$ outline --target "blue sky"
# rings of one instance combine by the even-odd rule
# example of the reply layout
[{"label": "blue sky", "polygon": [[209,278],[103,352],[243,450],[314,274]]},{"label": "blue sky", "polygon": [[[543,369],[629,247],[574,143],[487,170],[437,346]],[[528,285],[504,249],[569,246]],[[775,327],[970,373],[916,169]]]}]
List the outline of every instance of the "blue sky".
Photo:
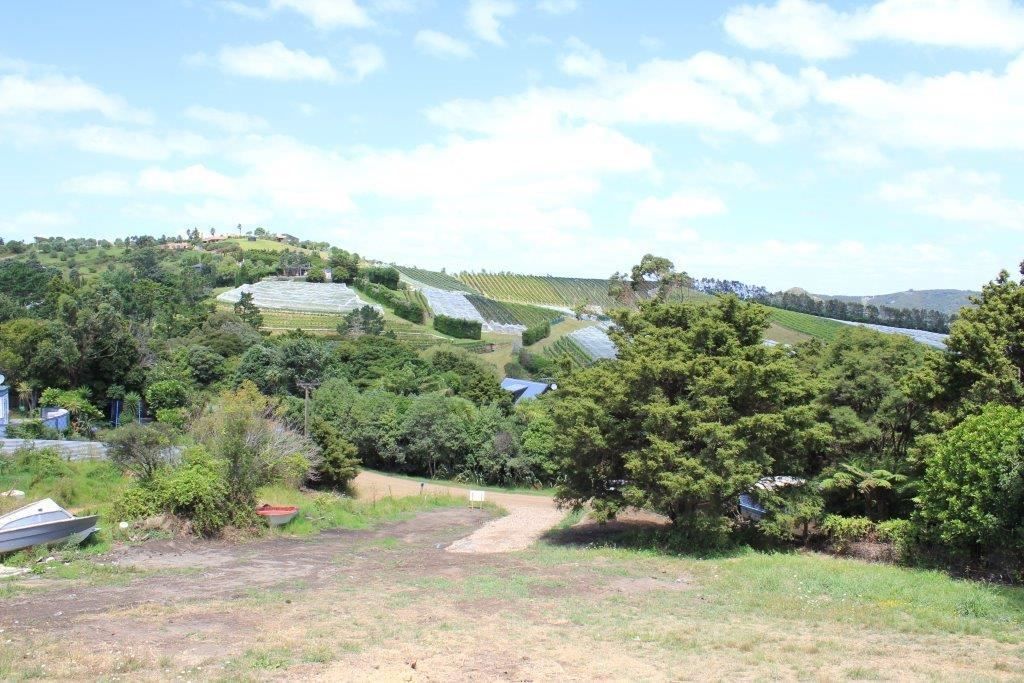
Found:
[{"label": "blue sky", "polygon": [[798,285],[822,293],[872,294],[909,288],[974,288],[1023,259],[1024,4],[1007,0],[880,0],[862,3],[795,0],[744,2],[561,0],[163,0],[80,3],[41,0],[3,5],[0,17],[0,236],[179,234],[189,227],[226,231],[239,223],[331,242],[374,258],[417,266],[599,276],[628,267],[648,251],[669,256],[692,275],[734,278],[779,289]]}]

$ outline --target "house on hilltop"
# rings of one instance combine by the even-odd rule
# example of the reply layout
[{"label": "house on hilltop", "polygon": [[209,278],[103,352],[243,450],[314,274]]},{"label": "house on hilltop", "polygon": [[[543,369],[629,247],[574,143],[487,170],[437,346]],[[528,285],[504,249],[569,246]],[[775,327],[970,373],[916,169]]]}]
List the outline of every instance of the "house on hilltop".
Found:
[{"label": "house on hilltop", "polygon": [[557,385],[553,383],[538,382],[527,380],[512,378],[504,378],[501,383],[501,387],[513,394],[514,403],[518,404],[519,402],[536,398],[552,390],[557,389]]}]

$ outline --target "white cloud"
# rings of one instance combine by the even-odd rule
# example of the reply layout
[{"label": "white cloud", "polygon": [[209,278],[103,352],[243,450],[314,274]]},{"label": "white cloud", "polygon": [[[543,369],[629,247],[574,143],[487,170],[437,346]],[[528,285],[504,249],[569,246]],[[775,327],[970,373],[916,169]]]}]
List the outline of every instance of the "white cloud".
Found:
[{"label": "white cloud", "polygon": [[139,174],[138,187],[144,190],[173,194],[190,195],[208,195],[229,198],[242,198],[246,193],[236,180],[208,168],[200,164],[196,164],[174,171],[157,168],[147,168]]},{"label": "white cloud", "polygon": [[878,40],[898,41],[921,45],[975,49],[990,49],[1014,52],[1024,49],[1024,8],[1009,0],[884,0],[851,12],[836,11],[826,3],[812,0],[779,0],[773,5],[743,5],[730,11],[724,22],[726,31],[734,40],[747,47],[792,53],[808,59],[826,59],[848,56],[859,42]]},{"label": "white cloud", "polygon": [[1024,201],[1007,197],[1002,190],[1002,178],[998,174],[956,169],[952,165],[909,173],[896,181],[884,183],[879,187],[878,196],[885,201],[902,204],[915,213],[940,218],[944,220],[980,226],[1024,231]]},{"label": "white cloud", "polygon": [[163,160],[175,155],[199,156],[212,151],[212,144],[205,138],[190,132],[174,132],[163,135],[158,135],[148,132],[101,126],[87,126],[69,131],[66,136],[79,150],[137,160]]},{"label": "white cloud", "polygon": [[120,98],[106,94],[102,90],[79,79],[53,75],[31,78],[21,74],[0,76],[0,115],[48,112],[56,113],[95,112],[113,120],[145,123],[152,119],[148,114],[132,109]]},{"label": "white cloud", "polygon": [[472,56],[472,51],[467,44],[439,31],[429,30],[419,30],[414,39],[415,46],[422,51],[437,57],[463,59]]},{"label": "white cloud", "polygon": [[210,107],[194,105],[187,108],[184,113],[186,118],[218,128],[230,133],[239,134],[264,129],[268,126],[267,122],[260,117],[240,112],[232,112]]},{"label": "white cloud", "polygon": [[816,69],[804,71],[804,81],[811,86],[818,101],[836,109],[840,115],[839,122],[851,138],[896,147],[915,147],[930,150],[955,150],[959,149],[996,150],[1024,148],[1024,126],[1019,125],[1024,118],[1024,56],[1018,56],[1001,74],[990,71],[953,72],[929,78],[909,77],[901,81],[889,81],[870,75],[851,75],[832,79]]},{"label": "white cloud", "polygon": [[598,78],[605,75],[609,68],[609,64],[599,51],[587,45],[573,36],[566,42],[571,51],[560,58],[559,68],[567,75],[586,78]]},{"label": "white cloud", "polygon": [[338,74],[328,59],[311,55],[302,50],[291,50],[279,41],[270,42],[256,45],[224,46],[217,56],[217,63],[224,72],[235,75],[285,81],[290,80],[307,80],[334,81]]},{"label": "white cloud", "polygon": [[664,236],[682,232],[689,235],[692,231],[683,230],[689,220],[726,213],[726,206],[722,199],[715,194],[695,192],[679,192],[664,198],[652,197],[646,198],[637,203],[630,216],[630,225],[632,229],[659,233]]},{"label": "white cloud", "polygon": [[517,9],[516,4],[510,0],[470,0],[467,11],[466,20],[467,25],[473,33],[483,40],[496,45],[505,45],[504,40],[500,34],[501,20],[516,15]]},{"label": "white cloud", "polygon": [[122,174],[114,172],[99,172],[101,173],[90,174],[73,177],[64,182],[62,186],[65,191],[77,194],[109,196],[127,195],[131,189],[131,180]]},{"label": "white cloud", "polygon": [[367,76],[384,68],[386,64],[384,53],[374,44],[361,44],[351,47],[349,53],[349,58],[346,63],[348,80],[357,82],[361,81]]},{"label": "white cloud", "polygon": [[537,7],[540,11],[555,15],[567,14],[573,12],[578,9],[579,5],[578,0],[538,0]]},{"label": "white cloud", "polygon": [[374,24],[364,9],[354,0],[270,0],[269,8],[276,11],[286,9],[294,11],[302,15],[320,29],[329,29],[344,27],[364,28]]},{"label": "white cloud", "polygon": [[224,10],[232,13],[252,19],[266,19],[269,15],[269,10],[265,7],[255,6],[247,4],[238,0],[218,0],[217,5]]},{"label": "white cloud", "polygon": [[856,143],[844,141],[830,143],[822,152],[822,158],[831,161],[853,166],[877,166],[885,163],[887,159],[883,152],[876,146],[870,143]]},{"label": "white cloud", "polygon": [[799,108],[809,100],[809,89],[805,83],[782,73],[773,65],[727,58],[714,53],[703,52],[683,61],[651,60],[630,71],[623,69],[590,83],[567,89],[534,89],[516,96],[485,101],[455,100],[429,110],[428,115],[434,122],[452,129],[485,132],[542,128],[562,119],[609,125],[630,124],[694,126],[704,132],[742,134],[764,144],[781,138],[782,130],[776,119],[780,114]]}]

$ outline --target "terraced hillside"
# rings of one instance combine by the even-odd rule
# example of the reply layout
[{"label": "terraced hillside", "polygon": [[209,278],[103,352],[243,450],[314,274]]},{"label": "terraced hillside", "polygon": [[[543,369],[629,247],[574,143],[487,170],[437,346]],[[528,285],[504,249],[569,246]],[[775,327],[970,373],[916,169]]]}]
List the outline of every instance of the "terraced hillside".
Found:
[{"label": "terraced hillside", "polygon": [[466,298],[487,321],[529,327],[552,322],[562,317],[562,314],[554,310],[537,306],[496,301],[479,295],[466,294]]},{"label": "terraced hillside", "polygon": [[847,329],[847,325],[840,322],[829,319],[798,312],[775,308],[767,307],[770,313],[770,321],[782,327],[826,341],[831,341],[842,329]]},{"label": "terraced hillside", "polygon": [[404,266],[396,266],[401,275],[414,286],[424,286],[444,290],[477,293],[472,287],[445,273]]}]

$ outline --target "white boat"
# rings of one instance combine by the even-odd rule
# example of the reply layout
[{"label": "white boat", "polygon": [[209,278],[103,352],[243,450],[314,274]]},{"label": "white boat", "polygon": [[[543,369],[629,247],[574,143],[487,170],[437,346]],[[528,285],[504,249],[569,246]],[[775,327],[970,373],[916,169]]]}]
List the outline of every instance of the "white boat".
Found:
[{"label": "white boat", "polygon": [[0,554],[11,552],[38,545],[47,545],[68,542],[79,543],[96,531],[96,523],[99,516],[76,517],[51,499],[44,499],[1,516],[0,517]]}]

